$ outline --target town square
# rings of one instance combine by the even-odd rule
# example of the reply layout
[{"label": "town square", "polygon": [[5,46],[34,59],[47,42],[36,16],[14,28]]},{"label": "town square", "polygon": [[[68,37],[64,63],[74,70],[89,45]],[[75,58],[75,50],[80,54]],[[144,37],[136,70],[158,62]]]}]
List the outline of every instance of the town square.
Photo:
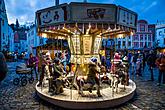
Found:
[{"label": "town square", "polygon": [[76,1],[50,0],[21,1],[15,0],[0,0],[1,9],[0,18],[0,52],[0,110],[64,110],[76,109],[121,110],[165,110],[165,45],[165,15],[162,11],[164,0],[157,1],[141,0],[137,1],[133,0],[128,1],[116,0],[101,1],[93,0]]}]

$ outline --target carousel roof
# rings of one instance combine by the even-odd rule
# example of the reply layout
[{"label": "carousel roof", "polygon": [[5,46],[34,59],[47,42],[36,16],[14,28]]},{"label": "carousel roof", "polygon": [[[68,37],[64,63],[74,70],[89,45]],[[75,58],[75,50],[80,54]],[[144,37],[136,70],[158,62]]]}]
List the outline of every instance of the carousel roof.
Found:
[{"label": "carousel roof", "polygon": [[96,35],[109,36],[113,36],[119,34],[130,34],[130,32],[135,32],[136,29],[137,15],[136,13],[128,9],[121,6],[117,6],[113,4],[108,4],[90,3],[86,3],[72,2],[69,4],[63,4],[56,6],[51,7],[36,11],[36,15],[38,28],[38,33],[40,36],[44,36],[40,34],[47,34],[50,38],[52,37],[54,38],[58,36],[64,37],[73,35],[77,34],[81,35],[82,34],[89,34]]}]

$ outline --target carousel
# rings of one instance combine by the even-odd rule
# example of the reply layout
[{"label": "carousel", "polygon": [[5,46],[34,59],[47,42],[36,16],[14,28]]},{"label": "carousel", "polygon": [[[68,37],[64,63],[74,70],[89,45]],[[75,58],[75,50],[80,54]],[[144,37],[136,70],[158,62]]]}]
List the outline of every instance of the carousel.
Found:
[{"label": "carousel", "polygon": [[[67,74],[63,75],[61,79],[53,79],[51,75],[46,75],[41,86],[37,86],[39,82],[36,85],[36,89],[37,93],[40,98],[53,104],[64,108],[75,109],[85,109],[104,108],[113,107],[124,103],[131,99],[134,95],[136,88],[136,84],[129,78],[128,71],[128,64],[123,64],[121,57],[118,53],[114,53],[111,62],[113,66],[108,71],[100,62],[100,49],[103,39],[122,37],[130,36],[134,34],[136,29],[137,14],[134,12],[126,8],[112,4],[84,3],[72,2],[68,4],[62,4],[37,11],[36,14],[38,28],[37,28],[39,36],[54,39],[64,39],[68,41],[68,43],[71,55],[70,60],[71,66],[69,70],[68,68]],[[56,59],[54,63],[58,62]]]}]

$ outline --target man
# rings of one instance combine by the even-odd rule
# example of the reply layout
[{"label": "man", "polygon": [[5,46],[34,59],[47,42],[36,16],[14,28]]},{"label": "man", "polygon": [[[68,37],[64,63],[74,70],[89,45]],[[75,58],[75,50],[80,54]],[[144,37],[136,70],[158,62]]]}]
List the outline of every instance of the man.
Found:
[{"label": "man", "polygon": [[63,69],[60,64],[60,60],[57,58],[55,58],[54,63],[55,61],[54,68],[54,74],[53,75],[54,79],[61,78],[63,74]]},{"label": "man", "polygon": [[47,59],[46,54],[45,52],[42,52],[41,59],[42,67],[41,68],[42,70],[40,75],[39,84],[37,85],[38,87],[41,86],[44,78],[45,70],[46,65],[48,65],[48,61],[45,59]]},{"label": "man", "polygon": [[153,68],[155,67],[156,55],[155,55],[153,50],[151,50],[148,57],[147,62],[148,67],[149,65],[149,69],[151,73],[151,77],[149,81],[154,81]]},{"label": "man", "polygon": [[163,85],[165,85],[165,54],[164,54],[160,55],[160,56],[156,61],[157,66],[159,67],[159,71],[158,82],[158,86],[160,86],[162,77],[162,73],[163,75]]}]

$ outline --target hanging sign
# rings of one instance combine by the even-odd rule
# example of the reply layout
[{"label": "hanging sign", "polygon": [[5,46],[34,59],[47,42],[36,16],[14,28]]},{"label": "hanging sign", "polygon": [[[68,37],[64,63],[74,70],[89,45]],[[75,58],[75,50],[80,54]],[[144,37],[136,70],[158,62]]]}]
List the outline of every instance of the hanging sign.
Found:
[{"label": "hanging sign", "polygon": [[118,24],[123,24],[121,25],[129,26],[135,28],[136,28],[137,14],[134,12],[123,7],[119,6],[118,5],[118,10],[117,11],[118,15],[118,19],[117,20]]},{"label": "hanging sign", "polygon": [[84,54],[91,54],[92,42],[92,36],[83,36],[83,42]]}]

